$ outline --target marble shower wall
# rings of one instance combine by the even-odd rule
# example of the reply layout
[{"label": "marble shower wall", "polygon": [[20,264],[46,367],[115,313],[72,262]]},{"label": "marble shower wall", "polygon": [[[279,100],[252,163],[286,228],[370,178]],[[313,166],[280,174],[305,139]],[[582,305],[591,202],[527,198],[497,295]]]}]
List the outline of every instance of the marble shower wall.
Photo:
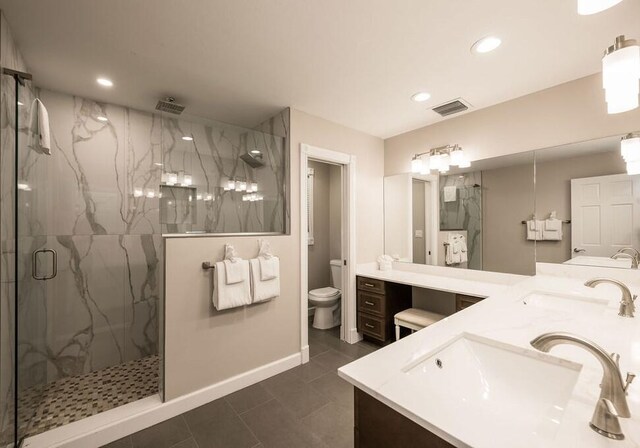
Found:
[{"label": "marble shower wall", "polygon": [[[19,388],[32,387],[67,376],[85,373],[149,355],[158,353],[158,304],[162,291],[162,254],[158,197],[135,196],[133,185],[157,189],[161,178],[161,121],[159,116],[45,90],[37,90],[37,95],[48,108],[52,140],[52,156],[40,154],[26,146],[26,130],[22,125],[19,153],[19,201],[18,276],[20,283],[18,303],[19,343]],[[58,274],[54,279],[43,282],[31,278],[33,250],[54,249],[58,255]],[[41,275],[50,271],[50,259],[40,254],[39,269]],[[22,124],[26,122],[30,101],[26,101]]]},{"label": "marble shower wall", "polygon": [[[440,230],[467,230],[468,262],[468,269],[482,270],[482,180],[481,171],[459,175],[440,176]],[[457,186],[457,200],[453,202],[444,202],[444,186]]]},{"label": "marble shower wall", "polygon": [[[284,110],[257,131],[213,121],[204,122],[175,118],[165,114],[162,119],[162,149],[164,178],[161,205],[161,221],[164,233],[204,232],[208,233],[285,232],[285,151],[288,133],[288,110]],[[225,184],[229,179],[258,185],[257,196],[261,199],[253,201],[243,200],[247,192],[225,190]],[[239,157],[252,151],[259,151],[263,166],[253,168]],[[275,135],[276,125],[280,126],[286,136]],[[138,194],[154,194],[137,186]],[[191,180],[187,183],[183,181],[185,175]],[[193,139],[185,142],[185,136]]]}]

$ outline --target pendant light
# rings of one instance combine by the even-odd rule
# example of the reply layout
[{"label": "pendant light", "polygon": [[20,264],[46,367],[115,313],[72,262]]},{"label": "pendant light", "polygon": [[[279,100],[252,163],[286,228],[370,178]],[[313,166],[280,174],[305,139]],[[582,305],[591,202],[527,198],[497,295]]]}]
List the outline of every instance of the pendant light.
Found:
[{"label": "pendant light", "polygon": [[423,162],[422,160],[419,156],[415,155],[414,156],[411,161],[411,169],[412,173],[421,173],[423,168]]},{"label": "pendant light", "polygon": [[461,147],[457,145],[449,145],[441,146],[419,154],[415,154],[411,161],[411,171],[414,173],[427,174],[431,171],[437,171],[443,174],[450,170],[450,166],[454,166],[462,168],[470,167],[470,162],[466,157]]},{"label": "pendant light", "polygon": [[635,39],[627,39],[622,35],[616,38],[615,43],[606,50],[602,60],[603,76],[603,84],[609,114],[615,114],[633,110],[639,106],[640,83],[640,47]]},{"label": "pendant light", "polygon": [[588,15],[595,14],[610,8],[621,2],[623,0],[578,0],[578,14],[583,15]]}]

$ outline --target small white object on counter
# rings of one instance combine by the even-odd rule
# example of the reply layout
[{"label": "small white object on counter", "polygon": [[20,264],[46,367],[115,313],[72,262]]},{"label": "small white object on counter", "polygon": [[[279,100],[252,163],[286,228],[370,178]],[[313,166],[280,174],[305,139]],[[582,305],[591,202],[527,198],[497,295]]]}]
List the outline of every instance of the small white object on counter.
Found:
[{"label": "small white object on counter", "polygon": [[378,268],[380,271],[384,271],[391,270],[393,265],[392,265],[394,260],[391,256],[387,255],[380,255],[377,260],[378,264]]}]

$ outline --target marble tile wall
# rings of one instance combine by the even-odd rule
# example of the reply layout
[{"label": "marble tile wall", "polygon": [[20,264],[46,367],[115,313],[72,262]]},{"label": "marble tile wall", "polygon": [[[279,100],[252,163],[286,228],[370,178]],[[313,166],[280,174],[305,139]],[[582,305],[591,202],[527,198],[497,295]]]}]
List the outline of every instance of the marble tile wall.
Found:
[{"label": "marble tile wall", "polygon": [[[440,230],[467,230],[468,259],[468,269],[482,270],[482,180],[481,171],[459,175],[440,176]],[[457,200],[453,202],[444,202],[444,186],[457,186]]]}]

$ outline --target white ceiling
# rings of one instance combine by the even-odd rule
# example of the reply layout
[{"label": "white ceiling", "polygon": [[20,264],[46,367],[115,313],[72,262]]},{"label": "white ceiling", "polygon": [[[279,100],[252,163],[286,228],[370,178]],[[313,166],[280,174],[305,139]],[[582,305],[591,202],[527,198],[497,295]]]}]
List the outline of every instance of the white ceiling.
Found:
[{"label": "white ceiling", "polygon": [[[626,0],[608,11],[589,17],[576,14],[576,0],[110,0],[0,0],[14,35],[39,86],[148,110],[153,108],[157,99],[170,94],[187,106],[187,113],[252,127],[286,105],[383,138],[442,120],[429,108],[460,96],[479,109],[600,71],[600,55],[619,33],[640,39],[640,0]],[[482,55],[471,54],[470,47],[477,39],[490,34],[501,37],[504,44],[493,53]],[[433,94],[430,101],[418,104],[409,100],[410,96],[421,89]],[[114,80],[115,86],[109,90],[98,87],[94,79],[101,74]]]}]

